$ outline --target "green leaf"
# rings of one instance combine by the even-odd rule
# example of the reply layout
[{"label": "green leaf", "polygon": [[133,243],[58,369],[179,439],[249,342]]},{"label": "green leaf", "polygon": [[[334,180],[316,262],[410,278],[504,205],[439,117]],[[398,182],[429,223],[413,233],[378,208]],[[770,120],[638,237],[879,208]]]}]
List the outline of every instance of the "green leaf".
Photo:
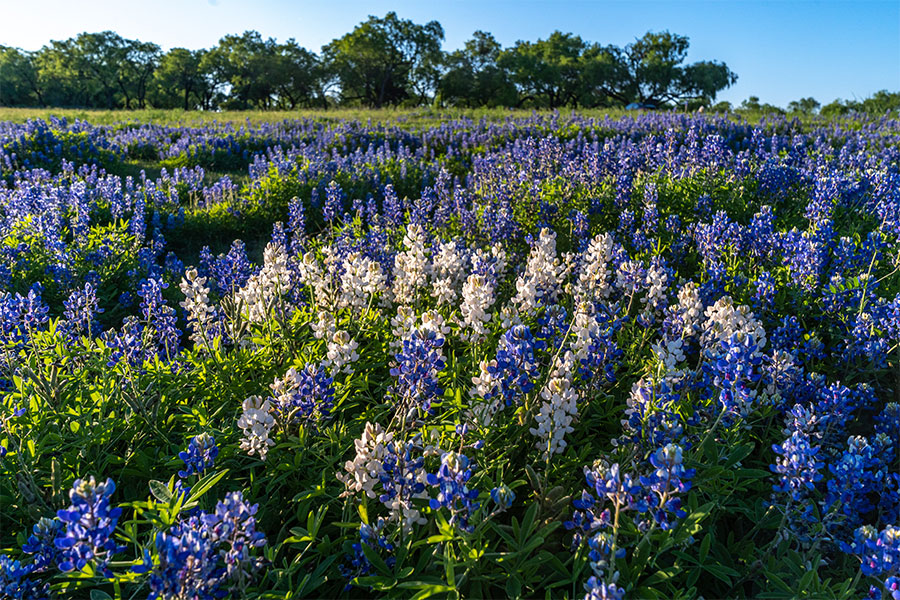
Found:
[{"label": "green leaf", "polygon": [[701,543],[699,553],[699,560],[702,564],[706,559],[707,558],[712,540],[712,535],[706,535]]},{"label": "green leaf", "polygon": [[96,589],[92,589],[90,593],[90,600],[113,600],[112,596],[105,592],[101,590]]},{"label": "green leaf", "polygon": [[149,488],[152,495],[160,502],[168,505],[173,500],[173,495],[166,483],[158,480],[151,480],[149,483]]},{"label": "green leaf", "polygon": [[184,504],[188,505],[197,501],[219,481],[227,474],[228,470],[227,468],[216,473],[205,476],[198,481],[191,489],[191,493],[186,503]]},{"label": "green leaf", "polygon": [[730,467],[736,464],[751,454],[756,446],[752,443],[748,443],[746,444],[738,445],[728,455],[725,462],[725,468]]}]

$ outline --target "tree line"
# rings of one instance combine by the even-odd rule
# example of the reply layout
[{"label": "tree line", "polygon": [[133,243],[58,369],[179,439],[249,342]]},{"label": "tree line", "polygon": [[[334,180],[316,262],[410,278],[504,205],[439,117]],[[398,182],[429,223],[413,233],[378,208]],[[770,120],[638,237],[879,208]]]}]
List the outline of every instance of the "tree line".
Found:
[{"label": "tree line", "polygon": [[223,36],[217,45],[208,49],[173,48],[164,53],[156,43],[124,38],[114,32],[84,33],[64,41],[54,41],[34,52],[0,45],[0,105],[105,108],[258,109],[326,108],[338,105],[375,107],[437,104],[442,106],[562,108],[622,106],[630,104],[657,107],[688,102],[695,106],[711,104],[718,92],[734,83],[738,77],[722,62],[706,61],[685,64],[690,40],[671,32],[648,33],[623,48],[586,41],[577,35],[556,31],[543,40],[518,42],[506,49],[489,33],[477,30],[459,51],[443,52],[444,29],[436,20],[420,25],[390,12],[382,18],[371,16],[348,33],[324,46],[318,54],[290,39],[280,43],[255,31]]}]

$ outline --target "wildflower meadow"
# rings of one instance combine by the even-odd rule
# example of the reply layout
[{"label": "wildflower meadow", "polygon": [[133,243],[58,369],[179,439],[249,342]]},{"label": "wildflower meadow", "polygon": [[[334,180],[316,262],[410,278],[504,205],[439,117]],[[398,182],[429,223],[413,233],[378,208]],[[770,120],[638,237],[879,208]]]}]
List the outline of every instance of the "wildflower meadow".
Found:
[{"label": "wildflower meadow", "polygon": [[900,120],[859,115],[832,120],[772,117],[753,123],[734,116],[661,112],[610,117],[547,113],[414,120],[404,115],[345,118],[329,114],[279,122],[96,125],[57,118],[0,125],[0,597],[20,599],[399,598],[900,598]]}]

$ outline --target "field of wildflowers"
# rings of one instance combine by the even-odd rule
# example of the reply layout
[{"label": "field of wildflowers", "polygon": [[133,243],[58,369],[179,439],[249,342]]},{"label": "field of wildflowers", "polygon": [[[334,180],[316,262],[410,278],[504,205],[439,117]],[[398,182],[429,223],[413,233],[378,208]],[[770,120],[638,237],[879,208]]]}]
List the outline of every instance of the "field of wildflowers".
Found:
[{"label": "field of wildflowers", "polygon": [[0,124],[0,598],[223,598],[382,597],[405,598],[900,598],[900,121],[861,116],[836,122],[760,121],[660,113],[613,119],[545,114],[497,119],[381,123],[317,118],[261,124],[93,125],[56,119]]}]

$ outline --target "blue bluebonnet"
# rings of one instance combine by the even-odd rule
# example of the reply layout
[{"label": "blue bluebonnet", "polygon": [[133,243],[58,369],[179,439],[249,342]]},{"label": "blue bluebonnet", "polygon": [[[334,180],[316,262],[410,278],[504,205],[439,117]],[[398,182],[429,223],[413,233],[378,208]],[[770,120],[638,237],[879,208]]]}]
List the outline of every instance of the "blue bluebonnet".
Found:
[{"label": "blue bluebonnet", "polygon": [[316,364],[308,364],[299,370],[291,369],[283,379],[279,380],[273,385],[274,405],[276,409],[285,419],[314,424],[323,419],[328,417],[334,405],[334,398],[335,392],[333,379],[325,368]]},{"label": "blue bluebonnet", "polygon": [[201,516],[194,516],[175,524],[169,531],[156,533],[155,544],[159,559],[158,564],[154,566],[149,556],[145,556],[145,567],[132,570],[143,573],[145,568],[153,567],[149,579],[150,594],[149,600],[162,600],[172,598],[194,598],[201,600],[219,598],[225,595],[225,590],[219,589],[225,577],[225,569],[220,566],[218,548],[215,540],[210,536]]},{"label": "blue bluebonnet", "polygon": [[255,515],[258,509],[258,504],[250,505],[245,501],[241,492],[231,492],[226,495],[224,499],[218,502],[213,512],[202,516],[203,523],[209,530],[209,535],[221,545],[220,553],[224,560],[226,572],[229,577],[239,580],[249,576],[262,565],[262,559],[253,558],[250,554],[253,548],[260,548],[267,543],[265,533],[257,531]]},{"label": "blue bluebonnet", "polygon": [[591,576],[585,584],[586,595],[583,600],[624,600],[625,596],[625,590],[619,587],[614,583],[607,583],[595,576]]},{"label": "blue bluebonnet", "polygon": [[34,556],[32,567],[35,572],[40,572],[57,565],[61,559],[61,550],[57,548],[55,542],[56,538],[63,534],[64,525],[62,521],[57,518],[52,519],[43,517],[33,527],[33,532],[22,547],[23,552]]},{"label": "blue bluebonnet", "polygon": [[841,510],[851,525],[859,524],[862,518],[875,510],[876,506],[872,501],[872,497],[878,495],[883,489],[887,468],[878,451],[864,436],[851,436],[847,442],[847,449],[828,467],[833,477],[827,481],[827,491],[824,502],[826,507],[830,507],[839,502]]},{"label": "blue bluebonnet", "polygon": [[83,289],[75,289],[64,302],[63,318],[61,324],[64,333],[71,341],[82,335],[93,337],[99,332],[99,324],[95,318],[104,310],[98,306],[98,300],[95,287],[87,282]]},{"label": "blue bluebonnet", "polygon": [[322,210],[322,214],[324,219],[329,222],[333,221],[336,217],[343,214],[344,200],[344,194],[337,182],[332,180],[327,187],[325,194],[326,198]]},{"label": "blue bluebonnet", "polygon": [[847,543],[842,541],[839,545],[844,552],[858,556],[862,562],[860,568],[863,575],[874,577],[883,581],[886,589],[891,595],[892,600],[896,600],[900,595],[900,528],[890,525],[879,531],[874,527],[867,525],[855,529],[853,541]]},{"label": "blue bluebonnet", "polygon": [[502,511],[511,507],[515,500],[516,496],[514,492],[509,487],[504,484],[502,484],[490,490],[490,497],[496,506],[496,510]]},{"label": "blue bluebonnet", "polygon": [[719,408],[725,417],[732,418],[739,416],[747,417],[755,401],[755,388],[760,381],[762,360],[758,352],[758,347],[752,335],[736,334],[730,338],[722,341],[718,356],[706,367],[710,371],[713,386],[718,389],[718,398]]},{"label": "blue bluebonnet", "polygon": [[180,452],[178,456],[185,463],[185,468],[178,472],[179,477],[186,478],[194,474],[203,475],[207,470],[212,468],[219,451],[214,438],[209,434],[204,432],[192,438],[186,451]]},{"label": "blue bluebonnet", "polygon": [[450,524],[458,526],[462,531],[472,531],[473,527],[469,524],[469,518],[480,505],[476,500],[479,493],[477,489],[469,489],[468,482],[472,475],[472,470],[469,459],[465,455],[454,452],[445,452],[441,458],[441,465],[437,473],[428,473],[427,478],[428,483],[439,488],[438,497],[430,499],[430,506],[434,511],[445,507],[451,512]]},{"label": "blue bluebonnet", "polygon": [[385,453],[381,463],[381,472],[378,477],[381,493],[378,497],[380,502],[391,509],[393,518],[400,520],[403,528],[408,531],[419,518],[419,513],[413,506],[413,498],[424,498],[425,486],[424,458],[414,441],[401,442],[396,440],[388,443],[384,446]]},{"label": "blue bluebonnet", "polygon": [[177,354],[180,344],[181,331],[177,327],[177,316],[175,310],[168,306],[161,291],[169,286],[163,280],[150,278],[142,282],[137,295],[142,299],[140,309],[148,330],[152,332],[154,341],[158,347],[158,354],[160,358],[171,359]]},{"label": "blue bluebonnet", "polygon": [[344,589],[349,590],[352,586],[352,579],[365,576],[373,572],[374,568],[363,550],[363,545],[367,546],[379,554],[386,554],[385,563],[390,569],[396,562],[396,557],[389,555],[393,552],[394,547],[383,534],[386,524],[383,518],[379,518],[372,526],[365,523],[360,523],[359,541],[351,544],[351,552],[345,555],[346,563],[338,566],[342,576],[349,580]]},{"label": "blue bluebonnet", "polygon": [[649,456],[649,461],[655,470],[647,476],[641,476],[639,480],[645,491],[652,518],[661,529],[666,530],[670,529],[673,525],[674,518],[684,518],[686,513],[681,507],[682,502],[680,496],[691,489],[691,480],[695,475],[695,469],[688,469],[683,466],[683,451],[680,446],[670,443],[654,452]]},{"label": "blue bluebonnet", "polygon": [[19,561],[13,559],[3,553],[0,557],[0,597],[12,600],[44,600],[50,597],[50,588],[49,584],[28,577],[33,573],[33,565],[24,565]]},{"label": "blue bluebonnet", "polygon": [[443,391],[439,385],[437,374],[446,366],[441,350],[445,339],[432,329],[415,330],[412,335],[402,341],[402,351],[395,355],[396,365],[390,369],[390,374],[397,379],[390,389],[390,393],[398,409],[403,412],[409,412],[419,408],[427,413],[431,411],[431,404],[443,395]]},{"label": "blue bluebonnet", "polygon": [[112,576],[107,566],[113,555],[122,550],[113,539],[113,534],[122,512],[122,508],[111,508],[110,498],[115,489],[115,485],[111,479],[98,483],[92,475],[89,479],[76,479],[69,495],[72,503],[67,509],[59,510],[57,515],[65,527],[65,531],[56,538],[55,545],[61,551],[58,565],[61,571],[83,570],[88,563],[107,577]]},{"label": "blue bluebonnet", "polygon": [[545,345],[541,340],[535,339],[529,327],[522,325],[515,325],[508,329],[501,338],[496,357],[496,366],[490,366],[489,371],[494,377],[498,384],[498,391],[507,406],[518,403],[523,395],[529,393],[535,386],[539,373],[539,367],[534,352],[544,349]]},{"label": "blue bluebonnet", "polygon": [[824,467],[824,463],[818,459],[819,447],[811,445],[809,434],[803,431],[794,430],[789,437],[779,445],[772,444],[773,451],[779,455],[775,464],[770,465],[770,469],[780,477],[777,483],[773,485],[773,490],[777,492],[788,493],[794,501],[800,501],[811,491],[815,489],[815,484],[823,479],[822,471]]}]

